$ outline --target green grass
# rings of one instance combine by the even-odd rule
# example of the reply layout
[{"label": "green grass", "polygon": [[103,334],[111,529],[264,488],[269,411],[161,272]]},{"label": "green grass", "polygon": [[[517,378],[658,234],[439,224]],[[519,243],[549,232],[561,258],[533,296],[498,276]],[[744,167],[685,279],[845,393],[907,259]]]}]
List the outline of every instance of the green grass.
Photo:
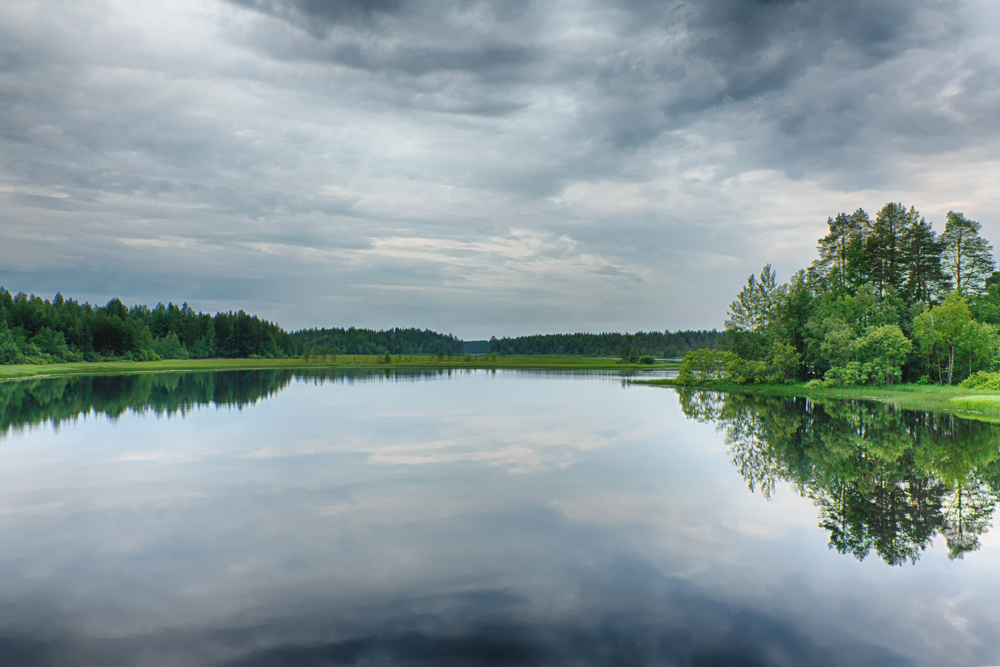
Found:
[{"label": "green grass", "polygon": [[1000,415],[1000,391],[993,395],[984,395],[980,394],[968,396],[960,396],[952,398],[951,403],[956,409],[972,412],[986,414],[995,414]]},{"label": "green grass", "polygon": [[615,358],[596,358],[546,356],[500,357],[495,362],[487,361],[482,357],[472,357],[472,361],[465,361],[458,356],[440,361],[434,355],[401,355],[392,357],[392,363],[386,364],[380,355],[338,355],[336,362],[313,359],[306,361],[300,358],[286,359],[222,359],[170,360],[150,362],[88,362],[36,365],[0,365],[0,380],[87,374],[114,374],[182,371],[204,371],[258,369],[370,368],[459,368],[488,368],[539,370],[624,370],[637,371],[675,368],[676,364],[622,364]]},{"label": "green grass", "polygon": [[[735,393],[809,398],[817,402],[839,399],[856,400],[871,400],[895,405],[906,409],[941,412],[951,412],[960,416],[1000,422],[1000,391],[993,392],[981,389],[966,389],[954,386],[903,384],[880,387],[806,388],[804,384],[778,385],[739,385],[720,383],[711,383],[691,388],[706,389]],[[678,386],[671,380],[656,379],[632,381],[659,386]]]}]

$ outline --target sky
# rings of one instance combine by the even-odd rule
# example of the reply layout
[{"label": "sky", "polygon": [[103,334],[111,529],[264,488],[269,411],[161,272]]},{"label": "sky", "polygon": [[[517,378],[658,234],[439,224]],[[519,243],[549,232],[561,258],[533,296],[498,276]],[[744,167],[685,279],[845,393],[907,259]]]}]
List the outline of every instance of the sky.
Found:
[{"label": "sky", "polygon": [[470,339],[537,333],[722,328],[728,306],[749,276],[770,261],[783,281],[812,260],[828,216],[862,207],[873,214],[888,201],[916,207],[939,231],[950,209],[982,222],[985,237],[1000,244],[1000,3],[980,0],[709,0],[697,1],[191,0],[151,3],[122,0],[8,0],[0,4],[0,284],[10,290],[103,303],[115,295],[127,303],[185,302],[206,311],[246,309],[291,329],[327,326],[428,328]]}]

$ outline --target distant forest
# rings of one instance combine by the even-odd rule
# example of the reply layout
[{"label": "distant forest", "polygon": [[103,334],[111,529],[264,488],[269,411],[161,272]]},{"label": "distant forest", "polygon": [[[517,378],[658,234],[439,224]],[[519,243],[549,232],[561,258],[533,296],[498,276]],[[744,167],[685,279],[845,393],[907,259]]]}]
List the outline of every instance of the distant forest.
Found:
[{"label": "distant forest", "polygon": [[380,330],[359,329],[358,328],[308,329],[295,332],[290,335],[302,351],[307,345],[311,353],[322,354],[326,353],[360,355],[385,355],[436,354],[440,351],[462,354],[465,350],[463,341],[450,334],[446,335],[429,330],[421,330],[417,328]]},{"label": "distant forest", "polygon": [[630,345],[637,354],[663,358],[680,358],[690,351],[702,349],[718,349],[724,346],[725,334],[714,330],[697,330],[699,331],[651,332],[590,334],[586,333],[537,335],[509,338],[491,338],[488,351],[506,355],[547,355],[619,356],[624,344]]},{"label": "distant forest", "polygon": [[0,364],[77,362],[82,361],[182,359],[193,358],[289,358],[307,353],[352,355],[470,354],[620,356],[627,347],[629,354],[674,358],[693,350],[722,348],[725,334],[715,331],[696,331],[542,335],[471,341],[464,341],[452,335],[417,328],[376,330],[354,328],[306,329],[288,333],[278,325],[242,311],[210,314],[195,311],[187,305],[125,306],[117,297],[101,307],[56,295],[52,300],[0,288]]}]

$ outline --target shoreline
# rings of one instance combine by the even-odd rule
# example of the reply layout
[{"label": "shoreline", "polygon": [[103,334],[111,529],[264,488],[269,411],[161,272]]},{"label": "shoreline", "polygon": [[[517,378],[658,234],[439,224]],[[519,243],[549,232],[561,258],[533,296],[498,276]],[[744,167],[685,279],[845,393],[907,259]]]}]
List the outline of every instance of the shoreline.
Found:
[{"label": "shoreline", "polygon": [[0,382],[18,380],[83,375],[107,375],[168,372],[202,372],[236,370],[339,369],[505,369],[528,370],[613,370],[641,371],[677,369],[678,364],[670,363],[640,364],[622,364],[617,358],[551,357],[538,356],[498,357],[496,361],[488,361],[482,357],[474,357],[469,362],[458,356],[440,361],[432,355],[398,355],[389,363],[385,363],[380,355],[338,355],[337,361],[304,360],[300,358],[282,359],[229,359],[223,358],[151,361],[147,362],[123,361],[40,364],[0,365]]},{"label": "shoreline", "polygon": [[632,383],[660,387],[791,398],[806,398],[821,404],[826,400],[865,400],[890,404],[903,409],[952,413],[960,416],[1000,422],[1000,391],[964,388],[958,386],[903,384],[880,387],[865,386],[829,388],[807,388],[801,383],[785,385],[742,385],[727,383],[705,383],[682,386],[671,379],[651,379],[647,380],[631,380]]}]

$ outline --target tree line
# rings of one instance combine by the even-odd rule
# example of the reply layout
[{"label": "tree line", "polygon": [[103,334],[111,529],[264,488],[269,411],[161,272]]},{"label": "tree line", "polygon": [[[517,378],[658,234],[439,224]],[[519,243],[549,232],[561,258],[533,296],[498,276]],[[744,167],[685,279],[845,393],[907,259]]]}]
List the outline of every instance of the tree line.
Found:
[{"label": "tree line", "polygon": [[50,300],[22,293],[13,294],[0,286],[0,364],[45,363],[122,360],[147,361],[162,359],[213,358],[285,358],[303,355],[460,355],[464,354],[626,356],[633,361],[645,356],[679,357],[691,350],[720,348],[726,335],[717,331],[694,331],[540,335],[467,342],[453,335],[412,328],[377,330],[358,328],[308,328],[289,333],[277,324],[242,311],[211,314],[196,311],[187,305],[127,306],[115,297],[102,307],[59,295]]},{"label": "tree line", "polygon": [[290,336],[303,353],[322,355],[348,354],[353,355],[386,355],[436,354],[442,352],[453,354],[464,354],[464,341],[450,334],[442,334],[429,330],[422,330],[414,328],[378,330],[352,328],[336,328],[306,329],[295,332]]},{"label": "tree line", "polygon": [[723,345],[725,335],[715,330],[707,331],[691,331],[662,332],[610,333],[592,334],[588,333],[533,335],[510,338],[490,338],[488,352],[506,355],[555,355],[600,357],[629,355],[638,358],[642,356],[678,358],[690,351],[703,349],[714,350]]},{"label": "tree line", "polygon": [[883,385],[901,382],[953,384],[1000,368],[1000,282],[989,242],[980,235],[981,224],[951,210],[941,234],[912,207],[889,202],[872,218],[862,209],[827,219],[829,233],[819,240],[817,257],[808,268],[797,271],[787,283],[779,284],[770,265],[751,277],[730,307],[726,324],[727,352],[691,354],[682,366],[680,381],[721,380],[740,383],[809,381],[822,385]]},{"label": "tree line", "polygon": [[291,336],[278,325],[242,311],[211,314],[196,312],[187,305],[159,304],[153,308],[141,305],[127,307],[116,297],[103,306],[92,306],[58,294],[51,300],[22,293],[14,295],[0,287],[0,364],[123,360],[146,361],[167,358],[280,358],[297,354],[297,347]]}]

